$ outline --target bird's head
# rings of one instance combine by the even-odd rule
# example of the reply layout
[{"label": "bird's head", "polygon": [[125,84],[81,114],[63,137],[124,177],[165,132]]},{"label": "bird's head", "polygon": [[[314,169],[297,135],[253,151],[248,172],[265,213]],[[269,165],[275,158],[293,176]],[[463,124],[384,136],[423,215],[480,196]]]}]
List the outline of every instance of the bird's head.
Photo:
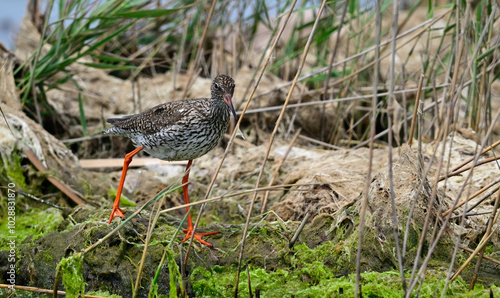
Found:
[{"label": "bird's head", "polygon": [[234,93],[235,84],[234,80],[230,77],[226,75],[218,75],[213,81],[211,88],[211,93],[212,97],[217,99],[224,100],[231,110],[236,121],[238,120],[232,102],[233,93]]}]

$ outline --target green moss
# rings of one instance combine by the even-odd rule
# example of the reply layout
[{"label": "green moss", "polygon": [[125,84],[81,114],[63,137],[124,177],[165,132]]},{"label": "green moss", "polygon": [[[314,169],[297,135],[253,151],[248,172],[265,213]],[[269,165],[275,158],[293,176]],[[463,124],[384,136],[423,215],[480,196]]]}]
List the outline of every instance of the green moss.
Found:
[{"label": "green moss", "polygon": [[[253,291],[258,288],[262,297],[284,297],[292,295],[298,297],[353,297],[355,286],[355,274],[344,277],[336,277],[320,262],[314,262],[300,270],[265,270],[261,268],[250,269],[251,286]],[[229,297],[234,295],[236,268],[215,266],[211,268],[198,267],[191,276],[191,281],[195,295],[199,297]],[[361,274],[361,282],[363,297],[402,297],[404,293],[401,284],[401,279],[396,271],[380,272],[366,272]],[[460,278],[449,284],[444,297],[489,297],[489,290],[480,285],[476,286],[474,290],[469,292],[467,284]],[[429,271],[420,291],[420,297],[435,297],[440,295],[444,286],[444,280],[445,272]],[[242,271],[239,281],[238,290],[240,294],[247,295],[249,291],[246,271]],[[498,293],[498,287],[492,286],[493,293]]]},{"label": "green moss", "polygon": [[88,295],[92,295],[101,297],[114,298],[121,298],[123,297],[118,295],[112,294],[111,294],[107,291],[102,291],[98,290],[100,291],[92,291],[85,293]]},{"label": "green moss", "polygon": [[499,248],[495,247],[495,245],[491,243],[487,245],[486,246],[484,251],[485,255],[490,255],[499,251]]},{"label": "green moss", "polygon": [[[16,237],[16,241],[18,244],[23,242],[28,236],[33,236],[32,240],[35,240],[44,236],[52,231],[56,230],[60,223],[63,221],[62,212],[56,209],[38,210],[40,209],[31,209],[27,212],[18,214],[15,219],[15,227],[13,230]],[[8,221],[8,217],[0,217],[0,234],[7,235],[9,231]],[[0,250],[7,250],[7,239],[3,236],[0,240]]]},{"label": "green moss", "polygon": [[291,260],[291,264],[294,266],[299,266],[302,262],[306,263],[310,263],[318,261],[324,263],[326,263],[337,255],[337,249],[335,249],[334,245],[331,241],[327,241],[313,249],[309,248],[307,245],[303,244],[298,245],[294,247],[295,252],[294,256]]},{"label": "green moss", "polygon": [[21,165],[21,157],[18,151],[14,151],[11,155],[7,156],[2,155],[2,163],[3,167],[0,171],[0,175],[5,175],[7,176],[3,179],[7,178],[8,183],[15,183],[17,189],[22,189],[26,190],[28,187],[25,180],[24,173],[23,169]]},{"label": "green moss", "polygon": [[84,296],[84,292],[85,284],[83,276],[83,254],[79,253],[66,258],[64,258],[60,261],[59,265],[62,271],[62,280],[66,290],[66,297],[71,298],[75,298],[79,297]]}]

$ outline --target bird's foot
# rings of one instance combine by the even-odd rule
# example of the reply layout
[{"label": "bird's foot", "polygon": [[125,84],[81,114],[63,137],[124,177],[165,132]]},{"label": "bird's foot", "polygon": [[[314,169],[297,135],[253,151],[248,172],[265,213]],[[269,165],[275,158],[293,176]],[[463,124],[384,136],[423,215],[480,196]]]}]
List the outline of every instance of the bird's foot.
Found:
[{"label": "bird's foot", "polygon": [[113,206],[111,214],[109,219],[108,224],[110,224],[115,217],[120,217],[124,218],[123,210],[116,206]]},{"label": "bird's foot", "polygon": [[[219,231],[216,231],[212,232],[205,233],[195,232],[194,234],[194,238],[200,242],[200,243],[210,247],[214,246],[212,244],[203,240],[202,241],[202,237],[210,235],[212,235],[220,233]],[[186,236],[185,237],[181,242],[185,242],[185,241],[190,239],[192,234],[193,234],[193,229],[184,229],[183,232],[186,232]]]}]

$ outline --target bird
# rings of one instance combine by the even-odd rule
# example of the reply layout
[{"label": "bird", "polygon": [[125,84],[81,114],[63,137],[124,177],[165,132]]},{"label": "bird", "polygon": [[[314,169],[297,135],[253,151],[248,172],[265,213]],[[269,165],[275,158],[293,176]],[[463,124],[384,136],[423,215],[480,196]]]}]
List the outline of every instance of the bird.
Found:
[{"label": "bird", "polygon": [[[105,134],[129,138],[137,148],[125,155],[123,168],[116,196],[108,223],[110,224],[115,217],[124,217],[123,210],[119,209],[119,204],[123,186],[129,165],[135,155],[143,150],[158,159],[169,161],[188,161],[182,182],[183,186],[183,193],[185,204],[189,204],[188,186],[189,174],[193,160],[204,155],[216,147],[226,131],[230,122],[231,113],[237,123],[237,116],[232,101],[235,85],[235,81],[229,76],[222,74],[214,78],[211,85],[211,98],[201,98],[180,100],[163,103],[141,113],[125,116],[121,118],[111,118],[106,121],[114,126],[104,130]],[[186,207],[188,228],[182,231],[187,232],[182,242],[188,240],[193,233],[196,240],[205,245],[212,246],[209,242],[204,241],[202,237],[219,233],[218,231],[205,233],[194,232],[189,206]]]}]

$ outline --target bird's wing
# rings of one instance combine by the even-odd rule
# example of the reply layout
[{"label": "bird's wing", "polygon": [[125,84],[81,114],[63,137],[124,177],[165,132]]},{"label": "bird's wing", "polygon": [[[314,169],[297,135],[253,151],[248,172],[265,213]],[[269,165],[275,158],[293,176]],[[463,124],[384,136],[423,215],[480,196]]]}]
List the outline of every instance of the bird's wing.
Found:
[{"label": "bird's wing", "polygon": [[184,101],[177,101],[161,104],[143,112],[138,114],[126,116],[119,118],[108,119],[107,122],[113,124],[114,126],[126,131],[140,133],[146,135],[155,133],[173,126],[184,125],[188,117],[187,116],[196,106],[196,101],[186,100]]}]

